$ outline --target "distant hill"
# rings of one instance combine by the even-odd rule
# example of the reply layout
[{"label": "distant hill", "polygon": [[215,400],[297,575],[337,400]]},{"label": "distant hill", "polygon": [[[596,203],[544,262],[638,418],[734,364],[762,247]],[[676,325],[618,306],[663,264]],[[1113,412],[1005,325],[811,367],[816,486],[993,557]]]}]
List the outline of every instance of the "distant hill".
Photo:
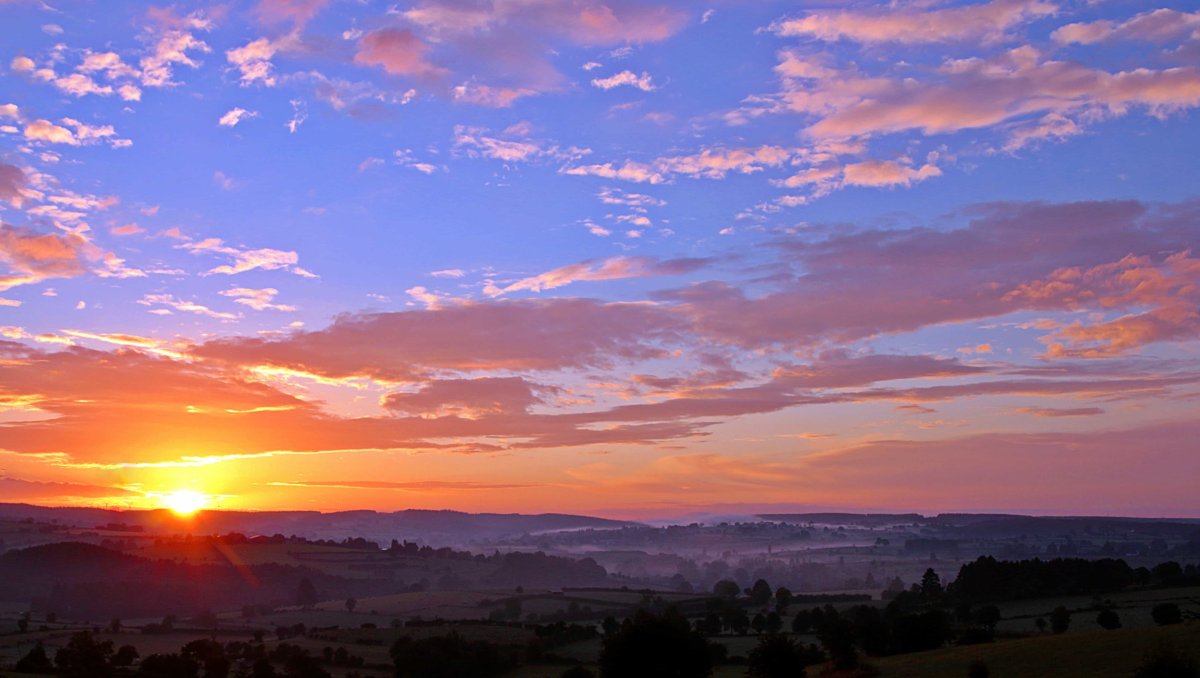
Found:
[{"label": "distant hill", "polygon": [[767,521],[800,524],[837,525],[863,527],[882,527],[892,525],[916,525],[935,530],[947,536],[980,537],[1007,537],[1023,535],[1054,535],[1080,533],[1118,535],[1134,526],[1141,532],[1166,537],[1194,538],[1200,528],[1200,520],[1179,518],[1142,518],[1095,516],[1033,516],[1014,514],[996,514],[946,513],[929,516],[913,513],[905,514],[843,513],[825,512],[821,513],[760,514],[756,517]]},{"label": "distant hill", "polygon": [[233,532],[270,535],[275,534],[294,535],[312,538],[343,538],[349,536],[386,541],[393,539],[450,545],[555,531],[618,528],[636,523],[584,516],[554,513],[530,515],[524,514],[468,513],[455,511],[407,510],[388,513],[365,510],[323,513],[315,511],[273,511],[251,512],[216,510],[205,511],[184,520],[165,510],[115,510],[75,507],[45,507],[26,504],[0,503],[0,519],[17,520],[32,519],[36,521],[85,528],[114,524],[140,527],[149,532],[189,532],[195,534],[215,534]]}]

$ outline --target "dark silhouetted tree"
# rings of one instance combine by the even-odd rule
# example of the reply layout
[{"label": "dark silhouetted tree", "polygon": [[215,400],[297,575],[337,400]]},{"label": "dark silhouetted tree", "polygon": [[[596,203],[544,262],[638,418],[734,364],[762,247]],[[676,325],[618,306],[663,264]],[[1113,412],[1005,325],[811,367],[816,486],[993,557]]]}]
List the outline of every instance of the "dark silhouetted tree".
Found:
[{"label": "dark silhouetted tree", "polygon": [[803,634],[808,632],[811,627],[811,618],[810,613],[806,610],[801,610],[794,616],[792,623],[792,632],[798,634]]},{"label": "dark silhouetted tree", "polygon": [[772,634],[762,638],[756,647],[749,652],[747,675],[756,678],[800,678],[804,676],[807,656],[803,648],[793,639],[785,636]]},{"label": "dark silhouetted tree", "polygon": [[765,605],[772,598],[773,592],[768,582],[763,579],[758,579],[746,593],[749,597],[752,605]]},{"label": "dark silhouetted tree", "polygon": [[922,596],[927,599],[937,599],[941,597],[944,591],[940,578],[936,571],[932,568],[928,568],[923,575],[920,586],[920,592]]},{"label": "dark silhouetted tree", "polygon": [[307,578],[302,578],[298,584],[295,597],[297,605],[305,609],[311,609],[318,602],[319,598],[316,590],[311,580]]},{"label": "dark silhouetted tree", "polygon": [[773,634],[778,633],[783,629],[783,621],[781,616],[775,611],[771,611],[766,615],[765,624],[765,630],[769,633]]},{"label": "dark silhouetted tree", "polygon": [[1065,606],[1060,605],[1052,610],[1050,617],[1050,623],[1052,632],[1056,634],[1061,634],[1066,632],[1070,625],[1071,619],[1071,615]]},{"label": "dark silhouetted tree", "polygon": [[138,669],[138,675],[145,676],[149,678],[198,678],[200,666],[196,661],[171,652],[170,654],[151,654],[142,659]]},{"label": "dark silhouetted tree", "polygon": [[348,612],[353,613],[358,603],[357,599],[353,597],[348,597],[345,602],[345,607]]},{"label": "dark silhouetted tree", "polygon": [[781,614],[785,612],[787,608],[791,603],[793,596],[792,592],[787,587],[781,586],[775,590],[775,597],[777,609]]},{"label": "dark silhouetted tree", "polygon": [[1096,621],[1098,625],[1107,630],[1115,630],[1121,628],[1122,624],[1118,614],[1110,608],[1104,608],[1097,614]]},{"label": "dark silhouetted tree", "polygon": [[741,592],[740,586],[734,581],[726,579],[716,582],[713,587],[713,594],[725,598],[736,598]]},{"label": "dark silhouetted tree", "polygon": [[1047,627],[1047,620],[1043,617],[1039,617],[1035,619],[1035,625],[1039,631],[1044,633]]},{"label": "dark silhouetted tree", "polygon": [[54,665],[49,659],[40,640],[28,653],[17,662],[15,667],[18,672],[36,674],[45,674],[54,673],[55,670]]},{"label": "dark silhouetted tree", "polygon": [[67,644],[58,650],[54,660],[60,675],[66,678],[102,678],[113,675],[109,660],[113,653],[113,645],[111,641],[97,642],[91,634],[85,631],[71,636]]},{"label": "dark silhouetted tree", "polygon": [[140,655],[136,647],[126,644],[117,649],[112,659],[113,666],[120,667],[128,667],[132,665],[134,661],[138,659]]},{"label": "dark silhouetted tree", "polygon": [[858,652],[855,646],[855,634],[852,624],[847,620],[834,618],[824,621],[818,631],[818,636],[834,668],[838,670],[847,670],[856,668],[858,664]]},{"label": "dark silhouetted tree", "polygon": [[750,625],[756,634],[761,634],[766,628],[766,617],[761,613],[756,613],[751,620]]},{"label": "dark silhouetted tree", "polygon": [[705,638],[691,628],[686,619],[670,611],[660,616],[640,611],[630,624],[605,640],[599,658],[601,678],[705,678],[712,673],[712,662]]},{"label": "dark silhouetted tree", "polygon": [[612,636],[620,627],[620,623],[611,615],[605,618],[602,623],[602,629],[606,637],[607,636]]},{"label": "dark silhouetted tree", "polygon": [[408,637],[401,637],[391,648],[396,678],[486,678],[503,674],[516,667],[515,658],[501,652],[497,645],[484,641],[468,641],[455,632],[445,636],[435,636],[418,640]]},{"label": "dark silhouetted tree", "polygon": [[974,616],[977,623],[986,628],[990,632],[994,632],[996,625],[1002,618],[999,608],[994,605],[985,605],[976,610]]}]

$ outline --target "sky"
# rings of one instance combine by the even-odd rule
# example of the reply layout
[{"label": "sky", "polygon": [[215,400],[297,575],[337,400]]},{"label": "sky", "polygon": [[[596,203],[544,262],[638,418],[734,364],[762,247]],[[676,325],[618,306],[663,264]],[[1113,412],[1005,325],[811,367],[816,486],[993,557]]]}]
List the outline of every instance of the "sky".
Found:
[{"label": "sky", "polygon": [[604,0],[266,0],[164,4],[107,0],[0,0],[0,499],[42,504],[153,508],[186,490],[223,509],[444,509],[654,518],[711,510],[974,511],[1200,517],[1200,198],[1199,194],[1200,14],[1190,2],[1039,0],[848,2]]}]

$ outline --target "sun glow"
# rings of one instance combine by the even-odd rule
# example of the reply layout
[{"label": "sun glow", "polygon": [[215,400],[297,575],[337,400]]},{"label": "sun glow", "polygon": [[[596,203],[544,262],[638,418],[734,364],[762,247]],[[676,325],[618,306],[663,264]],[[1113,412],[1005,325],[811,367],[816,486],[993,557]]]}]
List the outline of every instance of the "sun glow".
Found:
[{"label": "sun glow", "polygon": [[159,500],[162,506],[181,516],[190,516],[207,507],[210,500],[209,496],[190,490],[177,490],[162,495]]}]

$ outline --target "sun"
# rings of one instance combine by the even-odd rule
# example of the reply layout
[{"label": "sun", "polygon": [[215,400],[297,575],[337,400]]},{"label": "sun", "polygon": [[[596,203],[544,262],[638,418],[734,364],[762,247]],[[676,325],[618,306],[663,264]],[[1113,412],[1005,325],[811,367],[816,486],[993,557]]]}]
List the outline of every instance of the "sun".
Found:
[{"label": "sun", "polygon": [[207,507],[210,500],[209,496],[190,490],[177,490],[162,495],[159,500],[162,506],[183,517],[190,516]]}]

